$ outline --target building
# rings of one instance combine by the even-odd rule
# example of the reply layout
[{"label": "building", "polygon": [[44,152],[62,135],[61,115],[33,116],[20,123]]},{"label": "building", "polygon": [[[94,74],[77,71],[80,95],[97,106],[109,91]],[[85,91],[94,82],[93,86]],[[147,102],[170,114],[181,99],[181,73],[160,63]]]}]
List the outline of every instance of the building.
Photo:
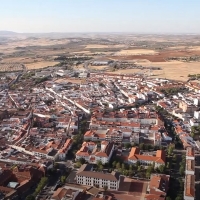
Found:
[{"label": "building", "polygon": [[185,178],[184,195],[184,200],[194,200],[195,198],[195,159],[194,148],[190,147],[189,146],[186,150],[186,161]]},{"label": "building", "polygon": [[94,186],[99,188],[103,188],[106,186],[107,186],[109,190],[118,190],[120,181],[120,174],[116,172],[109,173],[97,172],[93,171],[92,165],[86,164],[84,164],[79,170],[76,175],[76,180],[77,184],[85,185],[90,186]]},{"label": "building", "polygon": [[165,200],[166,195],[169,188],[169,181],[170,177],[169,175],[161,174],[152,174],[151,177],[147,190],[147,193],[149,194],[146,194],[144,199],[147,200]]},{"label": "building", "polygon": [[186,174],[185,178],[184,193],[184,200],[194,200],[195,198],[195,176],[190,174]]},{"label": "building", "polygon": [[85,159],[88,163],[96,164],[99,160],[100,162],[101,160],[102,164],[105,164],[109,162],[112,156],[114,149],[114,143],[105,141],[103,141],[102,140],[100,150],[94,142],[85,142],[83,143],[81,148],[76,154],[76,159],[81,159],[81,158]]},{"label": "building", "polygon": [[59,150],[58,154],[58,158],[61,160],[65,160],[67,154],[70,149],[71,149],[72,145],[72,140],[71,139],[67,139],[65,143],[61,149]]},{"label": "building", "polygon": [[133,147],[130,152],[128,158],[128,163],[132,164],[136,164],[136,162],[138,162],[143,165],[151,165],[155,163],[155,167],[159,167],[161,165],[165,165],[165,160],[166,158],[165,151],[161,150],[157,150],[156,155],[157,156],[155,156],[140,154],[140,149],[136,147]]}]

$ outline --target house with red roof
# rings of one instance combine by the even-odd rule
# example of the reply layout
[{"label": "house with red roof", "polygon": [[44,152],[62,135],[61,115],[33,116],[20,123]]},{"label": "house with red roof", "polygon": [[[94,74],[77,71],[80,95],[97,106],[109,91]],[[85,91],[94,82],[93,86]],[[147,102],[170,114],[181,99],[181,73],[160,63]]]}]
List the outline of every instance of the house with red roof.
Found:
[{"label": "house with red roof", "polygon": [[137,147],[133,147],[130,152],[128,158],[128,163],[132,164],[136,164],[136,162],[138,162],[142,165],[153,165],[151,164],[155,163],[155,167],[159,167],[161,165],[165,165],[166,155],[165,156],[165,151],[161,150],[157,150],[156,155],[156,156],[140,154],[140,149]]}]

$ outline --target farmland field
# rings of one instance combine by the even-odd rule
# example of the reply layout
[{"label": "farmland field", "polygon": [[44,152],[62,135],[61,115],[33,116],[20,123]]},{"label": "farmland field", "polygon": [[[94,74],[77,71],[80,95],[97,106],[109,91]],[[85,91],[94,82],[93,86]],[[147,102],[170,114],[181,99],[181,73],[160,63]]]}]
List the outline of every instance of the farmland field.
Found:
[{"label": "farmland field", "polygon": [[122,50],[116,53],[115,55],[123,56],[134,55],[153,55],[157,53],[156,51],[147,49],[135,49],[131,50]]},{"label": "farmland field", "polygon": [[[188,74],[200,74],[200,63],[198,62],[189,62],[191,63],[184,62],[175,61],[171,62],[138,62],[137,64],[148,67],[154,66],[152,67],[159,67],[162,69],[160,70],[152,70],[151,73],[151,77],[154,78],[164,78],[178,80],[184,81],[188,80]],[[148,74],[149,73],[148,70],[132,69],[123,70],[119,70],[111,73],[117,74],[121,74],[144,73]]]},{"label": "farmland field", "polygon": [[53,66],[59,63],[60,62],[48,61],[43,61],[39,62],[36,62],[28,64],[26,64],[27,69],[35,69],[44,68],[49,66]]}]

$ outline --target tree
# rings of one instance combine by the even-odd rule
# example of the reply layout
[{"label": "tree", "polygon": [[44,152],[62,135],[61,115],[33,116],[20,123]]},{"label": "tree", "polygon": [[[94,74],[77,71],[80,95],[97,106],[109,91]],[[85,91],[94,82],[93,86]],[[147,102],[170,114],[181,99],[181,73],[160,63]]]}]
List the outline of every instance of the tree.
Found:
[{"label": "tree", "polygon": [[142,170],[142,166],[140,164],[137,169],[138,173],[139,172]]},{"label": "tree", "polygon": [[104,165],[100,165],[99,168],[100,171],[102,171],[104,167],[102,166]]},{"label": "tree", "polygon": [[155,162],[153,162],[152,167],[154,170],[155,168]]},{"label": "tree", "polygon": [[153,166],[148,166],[147,170],[146,171],[146,177],[149,178],[150,178],[151,175],[154,169],[153,170]]},{"label": "tree", "polygon": [[171,163],[167,162],[166,168],[169,169],[170,164]]},{"label": "tree", "polygon": [[140,143],[139,146],[139,147],[142,151],[144,148],[144,143]]},{"label": "tree", "polygon": [[58,163],[54,163],[54,167],[53,165],[54,170],[58,169],[59,167]]},{"label": "tree", "polygon": [[177,196],[175,200],[183,200],[182,196]]},{"label": "tree", "polygon": [[32,195],[28,195],[26,198],[26,200],[35,200],[35,197]]},{"label": "tree", "polygon": [[181,165],[179,169],[179,172],[182,177],[184,174],[184,170],[185,172],[184,166]]},{"label": "tree", "polygon": [[102,162],[99,160],[98,159],[97,164],[98,167],[102,165]]},{"label": "tree", "polygon": [[136,165],[137,169],[139,165],[140,167],[140,162],[138,161],[137,160]]},{"label": "tree", "polygon": [[63,184],[64,184],[66,180],[66,176],[61,176],[61,178],[60,179]]},{"label": "tree", "polygon": [[117,163],[115,160],[112,164],[112,167],[115,168]]},{"label": "tree", "polygon": [[41,192],[41,191],[47,183],[48,182],[48,178],[46,177],[42,177],[38,185],[37,186],[37,187],[34,193],[34,196],[38,196],[36,195]]},{"label": "tree", "polygon": [[106,185],[104,185],[103,190],[104,188],[104,192],[106,192],[108,190],[108,186]]},{"label": "tree", "polygon": [[165,165],[160,165],[158,169],[159,169],[160,173],[163,173],[165,170]]},{"label": "tree", "polygon": [[174,145],[169,145],[169,146],[167,150],[169,156],[172,154],[174,149]]},{"label": "tree", "polygon": [[84,158],[80,158],[79,161],[82,165],[83,164],[85,163],[85,159]]},{"label": "tree", "polygon": [[151,173],[147,171],[146,174],[146,178],[148,178],[149,179],[151,175]]},{"label": "tree", "polygon": [[177,155],[175,153],[173,156],[173,161],[175,162],[177,159]]},{"label": "tree", "polygon": [[122,165],[118,162],[116,165],[116,167],[118,170],[121,166]]},{"label": "tree", "polygon": [[121,166],[122,170],[126,169],[125,168],[125,164],[123,162]]},{"label": "tree", "polygon": [[125,146],[126,149],[128,149],[132,146],[131,145],[130,143],[126,143]]},{"label": "tree", "polygon": [[166,200],[173,200],[169,197],[166,197]]}]

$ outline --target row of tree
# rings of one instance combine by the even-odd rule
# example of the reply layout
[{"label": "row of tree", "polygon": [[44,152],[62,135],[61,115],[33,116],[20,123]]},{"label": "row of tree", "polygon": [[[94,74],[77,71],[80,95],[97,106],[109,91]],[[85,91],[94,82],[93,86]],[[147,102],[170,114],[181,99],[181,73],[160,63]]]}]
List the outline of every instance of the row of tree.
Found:
[{"label": "row of tree", "polygon": [[48,182],[48,178],[46,177],[42,177],[38,185],[37,184],[37,188],[36,188],[34,193],[32,194],[34,195],[30,195],[26,197],[26,200],[34,200],[35,198],[42,190],[47,183]]}]

